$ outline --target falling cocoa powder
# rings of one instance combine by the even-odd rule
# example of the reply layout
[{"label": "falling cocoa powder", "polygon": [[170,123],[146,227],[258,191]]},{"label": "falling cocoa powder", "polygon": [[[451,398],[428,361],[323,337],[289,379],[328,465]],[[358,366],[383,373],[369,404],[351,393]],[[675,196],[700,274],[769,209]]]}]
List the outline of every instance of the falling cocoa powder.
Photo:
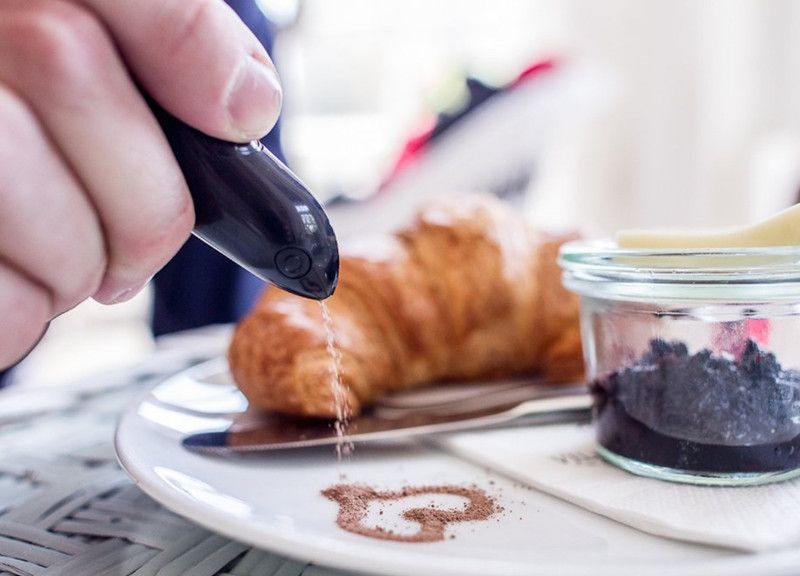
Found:
[{"label": "falling cocoa powder", "polygon": [[[501,510],[493,498],[480,488],[449,485],[407,487],[394,491],[380,491],[368,486],[357,484],[338,484],[322,491],[322,495],[339,504],[337,525],[346,531],[373,538],[403,542],[430,542],[445,540],[445,529],[449,523],[485,520]],[[401,516],[405,519],[419,524],[419,530],[412,534],[400,534],[380,526],[370,527],[363,524],[371,501],[393,501],[412,496],[444,494],[462,497],[469,501],[463,510],[441,509],[433,507],[416,507],[405,510]]]}]

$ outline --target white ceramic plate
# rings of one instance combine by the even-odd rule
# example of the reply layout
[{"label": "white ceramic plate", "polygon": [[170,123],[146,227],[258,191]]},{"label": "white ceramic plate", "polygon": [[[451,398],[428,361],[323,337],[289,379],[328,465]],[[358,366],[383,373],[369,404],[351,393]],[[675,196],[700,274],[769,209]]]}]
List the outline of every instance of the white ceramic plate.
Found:
[{"label": "white ceramic plate", "polygon": [[[513,482],[496,473],[463,461],[429,444],[358,445],[352,458],[340,463],[331,449],[313,449],[225,458],[203,456],[185,451],[180,442],[185,434],[226,426],[230,415],[246,409],[246,402],[230,383],[224,361],[218,360],[190,369],[158,385],[124,414],[117,429],[116,448],[120,462],[142,489],[169,509],[221,534],[293,558],[357,572],[403,576],[422,575],[452,576],[577,575],[675,575],[688,576],[785,575],[798,573],[800,550],[755,555],[677,542],[645,534]],[[445,541],[419,544],[376,540],[343,531],[336,524],[337,505],[323,497],[320,491],[339,482],[358,482],[384,489],[396,489],[406,485],[454,484],[479,486],[496,497],[506,511],[487,521],[450,525]],[[402,531],[415,529],[399,517],[402,507],[419,506],[420,500],[385,507],[386,515],[371,514],[368,521]],[[451,499],[440,506],[460,505]]]}]

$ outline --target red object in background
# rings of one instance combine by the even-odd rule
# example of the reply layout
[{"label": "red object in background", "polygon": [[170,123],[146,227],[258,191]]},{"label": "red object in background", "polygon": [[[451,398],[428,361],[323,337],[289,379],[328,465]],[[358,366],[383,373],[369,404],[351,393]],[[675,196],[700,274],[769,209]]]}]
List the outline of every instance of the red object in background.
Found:
[{"label": "red object in background", "polygon": [[538,77],[541,73],[553,70],[556,66],[556,59],[547,59],[536,62],[522,71],[512,83],[510,83],[509,87],[514,87],[533,77]]},{"label": "red object in background", "polygon": [[400,155],[391,170],[385,181],[391,180],[395,175],[409,165],[424,149],[430,140],[436,123],[435,117],[430,117],[418,131],[412,136],[408,140],[403,147]]},{"label": "red object in background", "polygon": [[[401,172],[416,161],[426,150],[436,137],[444,133],[450,125],[454,125],[483,103],[485,99],[476,100],[471,99],[463,109],[457,113],[457,118],[437,134],[436,132],[442,117],[437,115],[433,115],[425,119],[420,128],[413,133],[403,146],[398,158],[378,188],[383,189]],[[506,85],[497,89],[491,88],[496,94],[511,90],[531,80],[551,71],[557,67],[555,59],[546,59],[537,61],[522,70],[514,80]]]}]

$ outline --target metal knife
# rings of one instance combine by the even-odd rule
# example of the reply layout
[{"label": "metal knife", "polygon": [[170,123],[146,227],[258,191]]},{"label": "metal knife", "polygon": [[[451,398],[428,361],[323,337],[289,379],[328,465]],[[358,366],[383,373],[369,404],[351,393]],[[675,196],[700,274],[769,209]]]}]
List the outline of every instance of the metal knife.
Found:
[{"label": "metal knife", "polygon": [[496,404],[489,402],[478,408],[472,407],[466,411],[442,409],[397,409],[381,407],[348,422],[342,438],[338,437],[332,422],[318,419],[305,419],[269,414],[259,415],[255,420],[247,418],[239,423],[235,422],[227,429],[192,434],[183,439],[183,445],[191,451],[219,455],[332,445],[342,441],[355,443],[397,440],[417,436],[513,425],[528,425],[589,420],[592,400],[584,385],[554,389],[559,391],[526,400]]}]

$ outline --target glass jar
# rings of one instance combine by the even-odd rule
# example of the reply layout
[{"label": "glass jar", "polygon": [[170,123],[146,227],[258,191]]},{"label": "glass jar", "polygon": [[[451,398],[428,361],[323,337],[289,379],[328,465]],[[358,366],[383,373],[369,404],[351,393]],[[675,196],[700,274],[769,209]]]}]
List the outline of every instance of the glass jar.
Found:
[{"label": "glass jar", "polygon": [[800,247],[674,251],[618,249],[611,243],[574,242],[563,246],[560,256],[564,285],[581,296],[581,326],[588,381],[594,398],[594,416],[599,454],[610,463],[636,474],[674,481],[711,485],[747,485],[777,481],[800,475]]}]

